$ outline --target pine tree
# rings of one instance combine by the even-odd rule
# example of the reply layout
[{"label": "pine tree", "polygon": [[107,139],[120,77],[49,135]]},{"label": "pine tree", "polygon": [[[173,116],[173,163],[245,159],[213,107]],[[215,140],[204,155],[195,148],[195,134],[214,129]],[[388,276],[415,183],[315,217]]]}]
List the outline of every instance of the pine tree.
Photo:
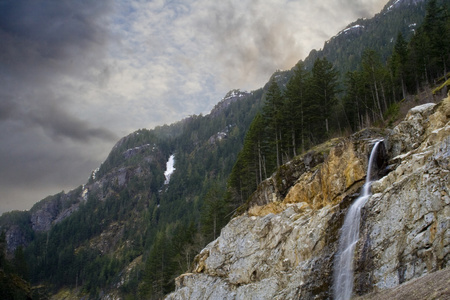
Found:
[{"label": "pine tree", "polygon": [[428,70],[429,55],[429,43],[428,38],[423,32],[422,26],[417,30],[417,34],[413,36],[409,44],[408,50],[409,56],[408,61],[410,65],[411,72],[414,78],[414,89],[410,92],[414,92],[421,87],[423,81],[429,82]]},{"label": "pine tree", "polygon": [[447,7],[443,5],[439,6],[436,0],[430,0],[427,5],[427,12],[422,26],[425,34],[428,37],[430,54],[431,58],[429,64],[434,77],[438,77],[438,75],[443,69],[445,77],[447,72],[447,63],[450,50],[450,40],[448,28],[449,14]]},{"label": "pine tree", "polygon": [[305,148],[305,119],[304,104],[306,96],[306,83],[308,74],[304,68],[303,62],[299,62],[295,67],[293,75],[287,84],[285,94],[286,99],[284,105],[284,111],[283,113],[287,127],[287,135],[286,140],[290,141],[290,145],[292,150],[292,155],[297,156],[297,149],[301,148],[301,152],[303,152]]},{"label": "pine tree", "polygon": [[231,194],[233,201],[233,206],[242,205],[256,188],[258,184],[268,176],[268,172],[272,172],[275,167],[272,156],[273,152],[269,141],[272,136],[267,134],[264,120],[261,114],[257,114],[250,126],[244,140],[243,148],[239,154],[235,164],[230,175],[228,183],[228,190]]},{"label": "pine tree", "polygon": [[394,80],[399,80],[400,82],[402,93],[402,98],[405,99],[407,94],[406,81],[407,72],[408,54],[408,44],[403,37],[402,33],[400,31],[397,36],[396,42],[395,44],[393,53],[390,60],[391,72]]},{"label": "pine tree", "polygon": [[15,249],[13,263],[13,265],[16,273],[22,278],[26,280],[30,279],[29,278],[29,274],[28,267],[25,256],[22,245]]},{"label": "pine tree", "polygon": [[217,238],[220,229],[225,225],[226,221],[225,222],[226,209],[223,190],[217,184],[213,184],[213,185],[208,191],[204,199],[203,208],[203,214],[202,223],[203,231],[207,236],[211,236],[213,241]]},{"label": "pine tree", "polygon": [[346,73],[346,78],[345,82],[346,92],[344,99],[344,106],[346,114],[349,120],[348,120],[353,131],[359,130],[365,127],[369,120],[365,119],[368,114],[368,107],[366,99],[366,91],[365,81],[362,72],[358,71],[354,71]]},{"label": "pine tree", "polygon": [[320,58],[315,61],[312,71],[312,76],[309,82],[309,91],[307,107],[307,115],[313,129],[312,135],[316,137],[316,142],[324,140],[329,133],[330,129],[329,125],[332,111],[337,99],[336,97],[338,90],[338,72],[334,69],[332,64],[325,58]]},{"label": "pine tree", "polygon": [[385,90],[386,84],[386,71],[384,67],[381,62],[381,58],[379,56],[374,50],[370,49],[366,49],[363,55],[362,62],[363,73],[365,78],[370,84],[370,91],[372,95],[373,102],[375,105],[378,117],[382,120],[384,120],[383,116],[383,112],[387,110],[388,104],[386,98],[386,94]]},{"label": "pine tree", "polygon": [[159,299],[161,298],[172,289],[173,282],[172,281],[173,262],[171,261],[172,253],[172,247],[170,241],[164,230],[157,233],[155,241],[149,253],[148,258],[145,264],[144,277],[144,281],[140,289],[140,293],[143,297],[147,297],[151,296],[151,299]]},{"label": "pine tree", "polygon": [[281,154],[282,154],[281,146],[282,134],[282,120],[283,116],[282,114],[283,100],[281,92],[278,84],[275,79],[272,79],[266,94],[265,104],[263,108],[263,116],[267,125],[268,135],[272,137],[272,141],[276,157],[276,166],[280,167],[282,160]]}]

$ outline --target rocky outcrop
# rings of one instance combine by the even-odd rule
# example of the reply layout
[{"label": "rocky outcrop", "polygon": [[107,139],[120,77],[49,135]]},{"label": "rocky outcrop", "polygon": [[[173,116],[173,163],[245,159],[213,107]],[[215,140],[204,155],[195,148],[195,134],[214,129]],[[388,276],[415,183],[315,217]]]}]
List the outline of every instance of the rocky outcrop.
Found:
[{"label": "rocky outcrop", "polygon": [[27,235],[26,231],[24,229],[17,225],[12,225],[6,230],[5,237],[7,245],[7,249],[6,249],[8,254],[12,254],[19,246],[23,246],[28,244],[30,239]]},{"label": "rocky outcrop", "polygon": [[[284,166],[261,185],[248,203],[248,208],[245,213],[232,219],[216,240],[212,242],[197,256],[191,273],[184,274],[176,279],[176,291],[166,299],[331,299],[333,264],[339,233],[347,209],[357,194],[364,181],[369,153],[374,141],[380,138],[380,131],[364,131],[349,138],[334,140],[303,156]],[[377,157],[379,176],[387,175],[373,183],[373,195],[366,204],[362,214],[361,235],[355,255],[354,293],[361,295],[390,288],[412,279],[449,267],[450,259],[450,177],[450,98],[437,105],[430,104],[414,108],[410,111],[405,120],[385,136],[385,148]]]},{"label": "rocky outcrop", "polygon": [[282,167],[271,177],[264,181],[250,198],[248,202],[248,215],[262,216],[268,213],[278,213],[284,210],[290,203],[300,203],[316,210],[328,205],[334,205],[340,202],[347,196],[355,192],[362,184],[365,177],[365,170],[367,166],[368,152],[374,140],[381,137],[379,131],[365,130],[349,138],[333,139],[312,149],[307,153],[294,159]]},{"label": "rocky outcrop", "polygon": [[210,117],[214,118],[220,115],[230,104],[239,100],[245,97],[247,97],[251,95],[252,94],[245,91],[240,91],[239,89],[235,89],[230,91],[229,91],[221,101],[214,106],[209,115]]},{"label": "rocky outcrop", "polygon": [[438,105],[429,104],[414,108],[410,111],[405,120],[396,127],[387,139],[390,152],[397,155],[390,160],[396,166],[394,171],[373,184],[372,189],[374,194],[366,204],[365,222],[360,230],[363,234],[358,253],[357,293],[363,294],[369,291],[390,288],[412,279],[450,266],[450,157],[450,101],[448,98]]},{"label": "rocky outcrop", "polygon": [[50,196],[34,205],[30,212],[31,226],[33,231],[40,232],[51,230],[50,229],[52,225],[58,223],[70,215],[78,209],[79,205],[83,200],[82,195],[82,188],[81,187],[67,193],[62,192],[53,196]]}]

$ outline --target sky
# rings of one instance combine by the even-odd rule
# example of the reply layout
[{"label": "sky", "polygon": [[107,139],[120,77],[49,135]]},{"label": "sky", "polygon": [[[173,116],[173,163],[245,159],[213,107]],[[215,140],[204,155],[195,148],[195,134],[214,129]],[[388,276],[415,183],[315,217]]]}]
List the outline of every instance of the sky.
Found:
[{"label": "sky", "polygon": [[105,159],[115,143],[122,137],[138,129],[173,123],[193,114],[207,114],[231,89],[254,90],[263,87],[275,70],[292,68],[300,59],[304,59],[312,49],[321,49],[324,43],[351,22],[362,17],[371,17],[382,9],[387,0],[221,0],[154,0],[0,0],[0,213],[13,210],[29,210],[33,204],[49,195],[71,190],[87,182],[89,176]]}]

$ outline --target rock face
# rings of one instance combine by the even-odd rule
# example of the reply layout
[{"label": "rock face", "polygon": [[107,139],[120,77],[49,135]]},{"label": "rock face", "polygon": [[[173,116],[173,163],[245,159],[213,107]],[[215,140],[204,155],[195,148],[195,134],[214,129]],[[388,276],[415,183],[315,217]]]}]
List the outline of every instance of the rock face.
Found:
[{"label": "rock face", "polygon": [[42,232],[50,230],[51,226],[60,222],[78,209],[80,204],[83,200],[82,191],[82,186],[76,189],[67,193],[62,192],[46,198],[34,205],[30,211],[16,211],[5,213],[0,222],[0,232],[5,230],[6,246],[7,254],[11,256],[20,245],[26,247],[33,239],[34,233]]},{"label": "rock face", "polygon": [[[294,160],[282,168],[262,184],[251,198],[246,213],[236,217],[223,229],[219,238],[212,242],[197,256],[191,273],[184,274],[176,279],[176,291],[166,299],[332,299],[333,265],[340,230],[348,207],[355,198],[365,179],[369,153],[374,141],[380,138],[380,132],[367,130],[346,138],[333,140]],[[363,209],[360,239],[355,250],[354,294],[362,295],[397,286],[402,283],[448,267],[450,263],[450,122],[450,98],[437,105],[429,104],[414,108],[410,111],[405,120],[384,137],[385,143],[377,158],[379,180],[372,184],[373,195]]]},{"label": "rock face", "polygon": [[[366,213],[365,222],[361,229],[363,235],[358,253],[358,266],[360,270],[356,279],[359,295],[369,291],[390,288],[412,279],[450,266],[450,164],[450,102],[448,98],[438,105],[424,105],[412,109],[406,118],[388,137],[390,152],[396,155],[391,161],[396,166],[393,172],[373,184],[373,195],[366,205]],[[371,265],[366,265],[369,260]]]},{"label": "rock face", "polygon": [[50,230],[51,226],[59,222],[65,218],[69,216],[78,209],[79,205],[82,200],[81,193],[81,188],[65,194],[64,192],[53,196],[48,197],[36,205],[30,210],[31,216],[30,218],[31,220],[32,229],[37,232],[41,232]]},{"label": "rock face", "polygon": [[448,267],[447,269],[438,271],[407,282],[392,289],[383,290],[377,293],[373,293],[358,297],[354,300],[388,300],[397,299],[420,300],[450,299],[450,270]]},{"label": "rock face", "polygon": [[11,225],[6,232],[5,237],[7,244],[7,253],[11,254],[20,246],[26,245],[27,244],[29,239],[28,238],[26,233],[20,227],[16,225]]}]

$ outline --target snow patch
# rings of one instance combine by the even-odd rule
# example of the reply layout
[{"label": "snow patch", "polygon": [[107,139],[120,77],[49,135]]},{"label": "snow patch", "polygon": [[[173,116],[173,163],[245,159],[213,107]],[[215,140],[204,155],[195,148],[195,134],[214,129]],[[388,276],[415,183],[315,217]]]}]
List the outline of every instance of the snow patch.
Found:
[{"label": "snow patch", "polygon": [[392,10],[394,7],[398,5],[401,0],[396,0],[392,5],[387,8],[388,11]]},{"label": "snow patch", "polygon": [[246,91],[241,91],[238,89],[236,90],[232,90],[226,94],[226,96],[221,100],[229,100],[235,98],[240,98],[248,95],[251,94]]},{"label": "snow patch", "polygon": [[357,29],[364,29],[365,27],[365,26],[357,24],[357,25],[352,26],[345,29],[341,31],[336,35],[338,36],[343,34],[347,34],[351,31]]},{"label": "snow patch", "polygon": [[171,175],[172,175],[175,170],[174,166],[175,160],[174,161],[175,156],[172,154],[169,158],[166,164],[166,171],[164,172],[165,178],[166,178],[164,183],[165,185],[169,184]]},{"label": "snow patch", "polygon": [[94,181],[96,178],[96,176],[99,171],[100,167],[96,168],[96,169],[92,171],[92,175],[91,176]]},{"label": "snow patch", "polygon": [[87,201],[88,197],[88,193],[89,191],[87,187],[84,186],[86,185],[83,185],[82,190],[82,195],[81,195],[83,200],[86,201]]}]

